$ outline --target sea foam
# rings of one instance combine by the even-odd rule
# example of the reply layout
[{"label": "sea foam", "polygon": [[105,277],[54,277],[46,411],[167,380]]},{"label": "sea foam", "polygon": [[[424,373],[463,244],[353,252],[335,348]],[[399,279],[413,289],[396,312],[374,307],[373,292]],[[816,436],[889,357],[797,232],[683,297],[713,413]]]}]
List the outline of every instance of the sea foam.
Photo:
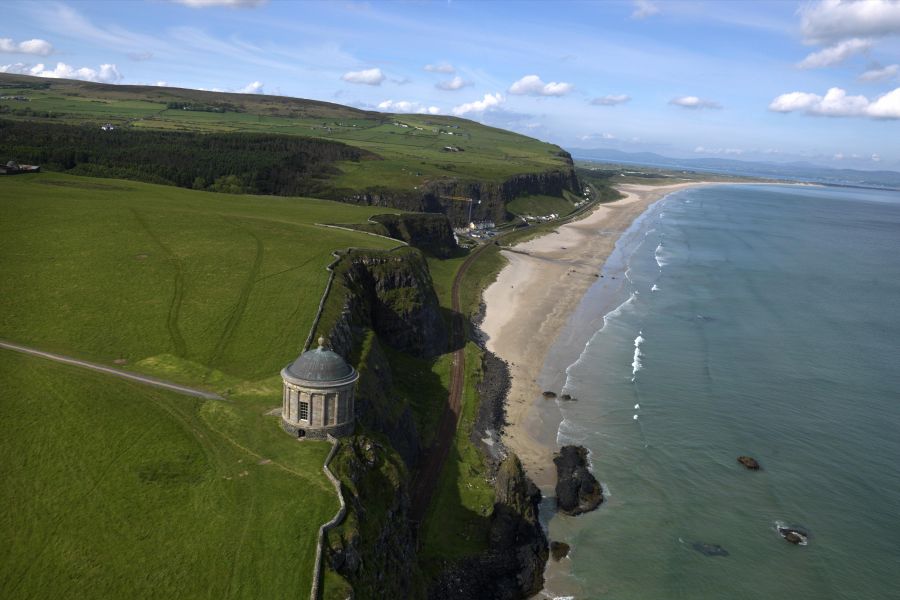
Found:
[{"label": "sea foam", "polygon": [[643,355],[641,351],[640,347],[644,340],[640,332],[634,341],[634,350],[632,366],[633,370],[633,377],[642,367],[642,363],[641,358]]}]

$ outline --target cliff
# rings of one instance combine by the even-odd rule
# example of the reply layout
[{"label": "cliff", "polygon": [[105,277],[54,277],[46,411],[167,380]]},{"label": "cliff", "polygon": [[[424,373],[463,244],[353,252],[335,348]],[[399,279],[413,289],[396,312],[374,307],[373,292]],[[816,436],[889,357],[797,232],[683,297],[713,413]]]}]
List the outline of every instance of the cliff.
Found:
[{"label": "cliff", "polygon": [[454,226],[462,226],[471,221],[492,220],[499,223],[508,220],[507,203],[520,196],[527,195],[561,196],[564,190],[577,193],[580,186],[571,157],[561,150],[559,156],[565,158],[568,164],[565,168],[546,171],[518,174],[497,183],[468,179],[443,178],[429,182],[415,190],[395,190],[384,187],[371,187],[361,191],[336,190],[333,199],[356,204],[391,207],[414,212],[445,213]]},{"label": "cliff", "polygon": [[413,248],[402,248],[387,252],[363,251],[354,250],[347,252],[334,268],[335,280],[318,330],[326,334],[334,350],[349,358],[355,339],[366,329],[372,329],[381,341],[394,348],[418,357],[431,357],[445,352],[448,342],[448,335],[426,261],[421,253]]},{"label": "cliff", "polygon": [[446,215],[434,213],[405,213],[376,215],[370,218],[369,222],[360,224],[338,224],[341,226],[377,234],[400,240],[433,256],[440,258],[448,258],[454,256],[459,250],[449,219]]},{"label": "cliff", "polygon": [[432,586],[428,596],[430,600],[512,600],[531,597],[543,587],[543,570],[549,555],[549,544],[538,519],[538,513],[541,496],[540,491],[527,476],[517,456],[511,453],[500,465],[495,480],[496,501],[490,520],[490,548],[480,555],[462,560],[446,570]]},{"label": "cliff", "polygon": [[352,588],[352,597],[363,599],[370,598],[408,598],[421,597],[423,592],[416,587],[421,585],[416,563],[415,531],[409,525],[408,474],[403,462],[390,444],[369,434],[362,434],[345,441],[336,455],[331,467],[340,480],[347,507],[347,515],[343,523],[328,533],[325,555],[328,567],[339,574]]}]

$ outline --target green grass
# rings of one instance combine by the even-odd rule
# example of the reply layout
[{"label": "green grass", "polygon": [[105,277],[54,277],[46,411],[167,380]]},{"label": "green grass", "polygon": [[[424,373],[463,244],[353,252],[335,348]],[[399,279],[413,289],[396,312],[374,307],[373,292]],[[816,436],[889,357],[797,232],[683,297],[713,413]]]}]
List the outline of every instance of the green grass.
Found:
[{"label": "green grass", "polygon": [[515,199],[507,205],[507,209],[511,212],[517,215],[544,216],[552,214],[563,216],[571,212],[575,207],[572,202],[564,198],[560,197],[537,195],[532,195],[528,196],[522,196]]},{"label": "green grass", "polygon": [[0,502],[5,507],[0,518],[0,534],[6,542],[0,550],[0,584],[4,598],[282,598],[285,590],[309,590],[317,527],[335,513],[338,503],[320,468],[330,447],[324,443],[298,443],[279,431],[276,417],[262,417],[272,400],[248,398],[232,403],[199,400],[0,349],[0,423],[4,424],[0,441]]},{"label": "green grass", "polygon": [[[365,189],[375,186],[410,192],[431,180],[449,178],[473,181],[500,182],[516,174],[568,168],[567,160],[559,155],[559,147],[532,138],[455,117],[423,115],[397,115],[362,111],[342,106],[300,99],[206,92],[142,86],[108,86],[54,79],[44,90],[4,88],[5,94],[29,96],[30,102],[0,101],[0,105],[14,111],[28,109],[41,114],[53,114],[52,122],[95,124],[108,121],[122,126],[161,129],[175,129],[208,132],[254,132],[309,136],[336,140],[377,153],[383,160],[348,162],[341,165],[342,173],[329,181],[337,189]],[[243,112],[220,113],[167,109],[167,102],[185,100],[208,103],[226,102],[242,107]],[[0,82],[32,81],[21,76],[0,74]],[[32,115],[24,117],[9,112],[4,118],[42,119],[46,117]],[[444,146],[459,146],[464,152],[445,152]]]},{"label": "green grass", "polygon": [[255,380],[275,375],[281,367],[297,355],[308,332],[328,275],[325,269],[334,249],[357,245],[376,248],[392,247],[392,241],[348,231],[318,227],[315,222],[362,222],[379,210],[308,199],[222,195],[147,184],[45,174],[0,179],[0,280],[7,291],[0,313],[0,337],[105,362],[124,359],[126,367],[179,379],[228,386],[228,379]]},{"label": "green grass", "polygon": [[318,227],[317,222],[362,222],[380,210],[310,199],[225,195],[131,182],[44,174],[0,178],[0,338],[130,369],[221,391],[229,401],[203,401],[5,351],[0,352],[0,422],[5,426],[0,441],[0,500],[5,508],[0,523],[6,544],[0,554],[0,585],[5,597],[132,597],[235,598],[282,597],[285,589],[308,591],[318,526],[334,514],[338,500],[321,471],[328,444],[296,441],[281,431],[277,418],[265,414],[281,404],[280,368],[299,353],[317,309],[334,249],[356,246],[388,249],[394,242],[354,232]]},{"label": "green grass", "polygon": [[421,555],[425,572],[435,575],[444,561],[453,560],[476,554],[486,549],[488,545],[489,519],[494,503],[494,491],[487,479],[488,473],[481,455],[469,439],[478,409],[478,397],[474,386],[481,378],[481,350],[471,342],[466,345],[466,381],[462,401],[462,411],[453,442],[442,472],[424,523]]}]

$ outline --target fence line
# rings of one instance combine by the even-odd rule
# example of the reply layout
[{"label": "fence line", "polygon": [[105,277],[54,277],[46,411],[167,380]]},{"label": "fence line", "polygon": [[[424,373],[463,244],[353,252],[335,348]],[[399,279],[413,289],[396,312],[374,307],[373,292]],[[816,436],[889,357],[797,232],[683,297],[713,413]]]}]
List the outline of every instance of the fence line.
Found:
[{"label": "fence line", "polygon": [[333,445],[323,465],[323,471],[335,488],[340,504],[340,508],[333,518],[320,526],[318,533],[316,553],[313,571],[313,576],[310,596],[310,600],[319,600],[322,577],[322,556],[324,549],[325,534],[342,521],[346,513],[346,504],[342,494],[340,483],[330,470],[329,465],[341,443],[330,434],[326,434],[327,440]]}]

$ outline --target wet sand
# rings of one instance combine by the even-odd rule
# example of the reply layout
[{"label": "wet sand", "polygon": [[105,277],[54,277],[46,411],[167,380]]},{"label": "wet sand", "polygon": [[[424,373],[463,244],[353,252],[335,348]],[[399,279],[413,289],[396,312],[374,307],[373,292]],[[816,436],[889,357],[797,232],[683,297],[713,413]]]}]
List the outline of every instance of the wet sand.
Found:
[{"label": "wet sand", "polygon": [[[691,182],[666,186],[629,184],[616,187],[627,197],[599,206],[583,219],[562,225],[556,231],[518,245],[501,253],[509,262],[483,294],[486,310],[481,328],[487,339],[487,348],[509,363],[511,384],[506,407],[508,424],[504,433],[503,443],[519,456],[529,474],[539,487],[554,486],[556,478],[551,459],[556,449],[556,430],[560,421],[549,418],[543,406],[556,404],[543,399],[538,380],[548,352],[562,329],[586,292],[598,279],[601,269],[614,249],[617,240],[650,205],[669,193],[680,189],[710,184],[706,182]],[[605,277],[622,277],[622,273],[609,272]]]}]

